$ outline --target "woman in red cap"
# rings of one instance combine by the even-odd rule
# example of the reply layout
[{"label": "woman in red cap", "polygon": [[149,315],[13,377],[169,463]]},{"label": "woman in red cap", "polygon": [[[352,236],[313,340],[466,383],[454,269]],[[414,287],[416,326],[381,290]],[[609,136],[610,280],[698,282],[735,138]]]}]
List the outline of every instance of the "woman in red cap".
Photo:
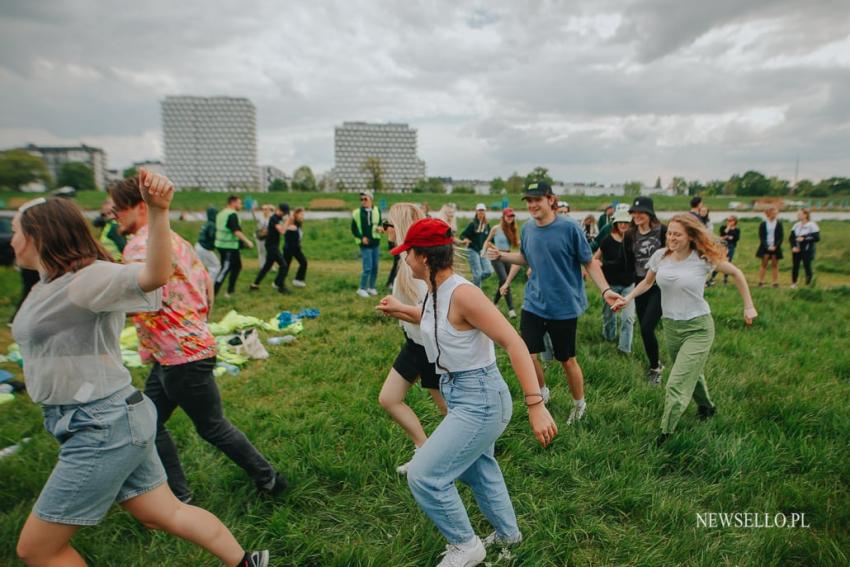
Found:
[{"label": "woman in red cap", "polygon": [[[500,223],[493,228],[485,241],[483,249],[494,248],[502,252],[508,252],[519,246],[519,232],[514,210],[509,207],[503,209]],[[511,319],[516,317],[509,281],[507,282],[510,265],[501,260],[494,260],[492,264],[499,280],[499,284],[496,292],[493,297],[493,303],[497,305],[502,295],[501,288],[508,283],[507,292],[504,294],[508,308],[508,315]]]},{"label": "woman in red cap", "polygon": [[[393,296],[384,297],[376,308],[388,315],[419,325],[429,360],[436,364],[441,393],[449,408],[449,413],[415,455],[407,471],[408,484],[420,508],[428,515],[449,542],[440,566],[463,565],[471,567],[482,562],[486,555],[485,544],[518,544],[522,538],[503,476],[494,456],[494,443],[509,423],[513,409],[509,390],[496,365],[494,342],[506,349],[523,390],[532,428],[540,443],[547,446],[557,433],[557,428],[542,399],[533,364],[523,340],[481,290],[453,272],[453,232],[444,221],[426,218],[415,222],[407,232],[404,243],[392,250],[393,254],[407,253],[404,259],[414,277],[427,282],[428,294],[422,307],[405,305]],[[482,511],[495,529],[483,542],[474,532],[455,484],[456,479],[469,485]]]}]

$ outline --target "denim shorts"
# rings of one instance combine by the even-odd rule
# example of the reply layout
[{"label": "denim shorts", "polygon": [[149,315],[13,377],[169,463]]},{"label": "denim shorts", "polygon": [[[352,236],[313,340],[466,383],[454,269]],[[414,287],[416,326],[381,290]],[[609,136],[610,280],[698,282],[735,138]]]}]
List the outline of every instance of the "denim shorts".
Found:
[{"label": "denim shorts", "polygon": [[113,502],[122,502],[156,488],[167,479],[155,448],[156,410],[152,401],[145,396],[135,403],[130,397],[138,391],[133,386],[128,386],[108,397],[84,404],[44,406],[45,427],[60,443],[59,458],[33,509],[35,515],[44,521],[74,525],[95,525],[106,515]]}]

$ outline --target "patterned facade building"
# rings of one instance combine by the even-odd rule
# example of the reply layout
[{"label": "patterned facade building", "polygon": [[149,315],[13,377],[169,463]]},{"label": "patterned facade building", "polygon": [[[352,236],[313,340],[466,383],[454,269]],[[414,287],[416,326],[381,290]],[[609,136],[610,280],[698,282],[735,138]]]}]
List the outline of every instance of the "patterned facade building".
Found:
[{"label": "patterned facade building", "polygon": [[106,154],[102,149],[85,145],[67,147],[41,146],[30,144],[23,149],[34,155],[41,157],[45,163],[54,180],[58,180],[59,172],[64,164],[72,162],[79,162],[84,163],[92,169],[96,189],[105,190],[108,179]]},{"label": "patterned facade building", "polygon": [[178,189],[195,189],[222,192],[261,191],[257,158],[256,110],[252,102],[245,98],[219,97],[170,96],[162,102],[162,118],[164,141],[166,173]]},{"label": "patterned facade building", "polygon": [[341,183],[346,190],[361,190],[370,187],[371,174],[366,167],[367,160],[374,157],[379,161],[382,172],[385,189],[389,191],[411,191],[417,181],[425,177],[425,162],[417,157],[417,131],[406,124],[376,124],[361,122],[346,122],[335,128],[335,164],[333,175],[338,188]]}]

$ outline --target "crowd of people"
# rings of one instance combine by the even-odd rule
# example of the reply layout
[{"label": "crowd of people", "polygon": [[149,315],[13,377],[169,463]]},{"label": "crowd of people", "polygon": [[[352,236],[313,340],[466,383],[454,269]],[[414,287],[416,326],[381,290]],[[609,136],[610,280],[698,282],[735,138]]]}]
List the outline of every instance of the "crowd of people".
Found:
[{"label": "crowd of people", "polygon": [[[647,360],[646,377],[650,385],[660,386],[664,372],[656,330],[662,320],[669,371],[656,446],[667,442],[693,399],[701,421],[716,415],[705,370],[714,337],[714,322],[703,292],[721,272],[734,283],[741,297],[746,326],[758,316],[744,275],[732,262],[741,233],[732,215],[714,236],[710,229],[707,208],[695,199],[691,211],[661,223],[648,196],[606,208],[599,218],[571,219],[569,205],[558,201],[548,183],[529,183],[522,197],[531,219],[520,228],[513,209],[505,208],[491,228],[482,203],[465,229],[457,231],[456,207],[447,204],[432,218],[424,207],[409,202],[392,205],[386,221],[367,190],[351,214],[351,231],[363,262],[357,296],[375,298],[382,236],[387,234],[395,261],[387,284],[392,291],[377,302],[376,310],[399,320],[404,340],[380,390],[379,402],[413,442],[412,457],[395,469],[405,476],[415,501],[448,542],[440,566],[477,565],[486,558],[486,547],[517,545],[523,538],[494,446],[514,413],[510,391],[496,362],[495,343],[506,351],[522,392],[532,433],[544,448],[558,435],[542,363],[557,359],[573,400],[565,424],[575,426],[589,414],[583,371],[578,359],[578,320],[588,307],[586,280],[597,287],[603,300],[602,336],[627,357],[632,351],[633,324],[637,318]],[[227,282],[225,294],[234,294],[242,265],[240,248],[262,247],[259,272],[249,289],[254,291],[277,265],[274,288],[284,294],[291,261],[300,263],[292,286],[305,287],[307,262],[301,247],[304,210],[284,204],[263,208],[252,240],[240,224],[241,198],[232,195],[220,212],[211,208],[194,246],[171,230],[168,216],[174,188],[166,177],[141,170],[139,176],[110,186],[99,237],[95,239],[78,207],[65,199],[34,199],[20,208],[13,221],[13,243],[19,267],[37,271],[41,279],[21,306],[11,329],[27,363],[24,368],[29,396],[43,407],[46,427],[60,442],[60,457],[21,532],[17,552],[27,565],[85,565],[69,542],[79,527],[97,524],[116,501],[148,527],[161,529],[198,544],[230,566],[268,566],[267,551],[245,551],[217,516],[190,504],[194,498],[166,423],[177,408],[183,408],[201,437],[243,469],[261,494],[278,495],[289,486],[285,477],[225,415],[213,374],[217,346],[206,322],[215,297]],[[790,232],[795,287],[801,263],[809,284],[819,229],[804,209]],[[142,393],[134,388],[122,363],[119,338],[127,312],[136,328],[142,360],[152,365]],[[773,208],[759,227],[760,286],[769,262],[776,272],[785,232]],[[444,418],[429,436],[404,398],[418,379]],[[482,539],[476,535],[455,485],[458,480],[468,485],[494,532]],[[510,285],[524,267],[527,274],[517,331],[509,321],[517,316]],[[495,272],[499,280],[495,296],[483,294],[480,283]],[[456,258],[466,259],[472,281],[456,272]],[[497,308],[504,296],[507,318]]]}]

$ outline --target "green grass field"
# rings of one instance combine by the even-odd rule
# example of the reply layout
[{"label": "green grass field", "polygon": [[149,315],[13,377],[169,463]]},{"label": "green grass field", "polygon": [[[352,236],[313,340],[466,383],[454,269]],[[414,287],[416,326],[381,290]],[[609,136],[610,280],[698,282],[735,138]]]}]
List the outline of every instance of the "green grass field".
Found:
[{"label": "green grass field", "polygon": [[[551,448],[541,449],[530,432],[518,384],[504,352],[498,351],[499,364],[515,399],[514,418],[496,448],[525,538],[510,560],[487,556],[492,565],[847,565],[850,561],[850,352],[847,341],[850,325],[850,223],[823,222],[814,289],[788,290],[790,260],[783,261],[782,289],[753,289],[760,316],[752,329],[743,328],[741,302],[733,286],[708,289],[718,333],[706,373],[719,415],[705,424],[697,421],[693,405],[681,420],[675,439],[655,449],[664,393],[645,384],[645,358],[638,337],[632,358],[618,356],[614,345],[601,341],[600,294],[590,290],[590,309],[580,320],[578,356],[586,377],[588,416],[575,428],[564,425],[572,403],[561,371],[551,365],[546,374],[553,393],[550,409],[561,430]],[[273,565],[336,566],[424,566],[436,564],[445,542],[415,504],[404,481],[393,469],[411,456],[412,444],[377,404],[377,394],[402,341],[398,325],[375,314],[373,301],[355,297],[359,266],[345,221],[310,222],[305,228],[305,251],[310,261],[307,288],[284,297],[272,293],[270,277],[257,295],[246,290],[258,267],[251,251],[237,295],[215,305],[214,321],[233,308],[267,319],[282,309],[321,308],[321,318],[305,322],[305,330],[294,345],[269,347],[271,358],[219,379],[227,414],[292,481],[292,489],[276,501],[259,496],[241,470],[201,440],[180,411],[169,422],[199,504],[219,515],[246,546],[272,549]],[[16,537],[55,461],[58,445],[42,428],[39,408],[23,396],[0,407],[0,448],[32,436],[20,454],[0,460],[0,565],[13,565]],[[81,530],[73,542],[92,566],[190,566],[218,564],[204,552],[164,534],[147,531],[116,506],[100,526]],[[809,529],[706,528],[697,525],[698,512],[804,513]],[[10,317],[19,292],[19,276],[11,269],[0,270],[0,317]],[[745,222],[737,261],[755,282],[755,223]],[[426,392],[414,387],[408,400],[430,431],[440,418]],[[482,536],[491,530],[464,488],[474,526]],[[199,226],[180,223],[177,230],[193,239]],[[0,350],[12,340],[6,327],[0,333]],[[133,371],[135,385],[142,386],[146,373]],[[390,266],[386,255],[379,276],[385,278]],[[487,280],[484,288],[491,294],[496,282]]]}]

